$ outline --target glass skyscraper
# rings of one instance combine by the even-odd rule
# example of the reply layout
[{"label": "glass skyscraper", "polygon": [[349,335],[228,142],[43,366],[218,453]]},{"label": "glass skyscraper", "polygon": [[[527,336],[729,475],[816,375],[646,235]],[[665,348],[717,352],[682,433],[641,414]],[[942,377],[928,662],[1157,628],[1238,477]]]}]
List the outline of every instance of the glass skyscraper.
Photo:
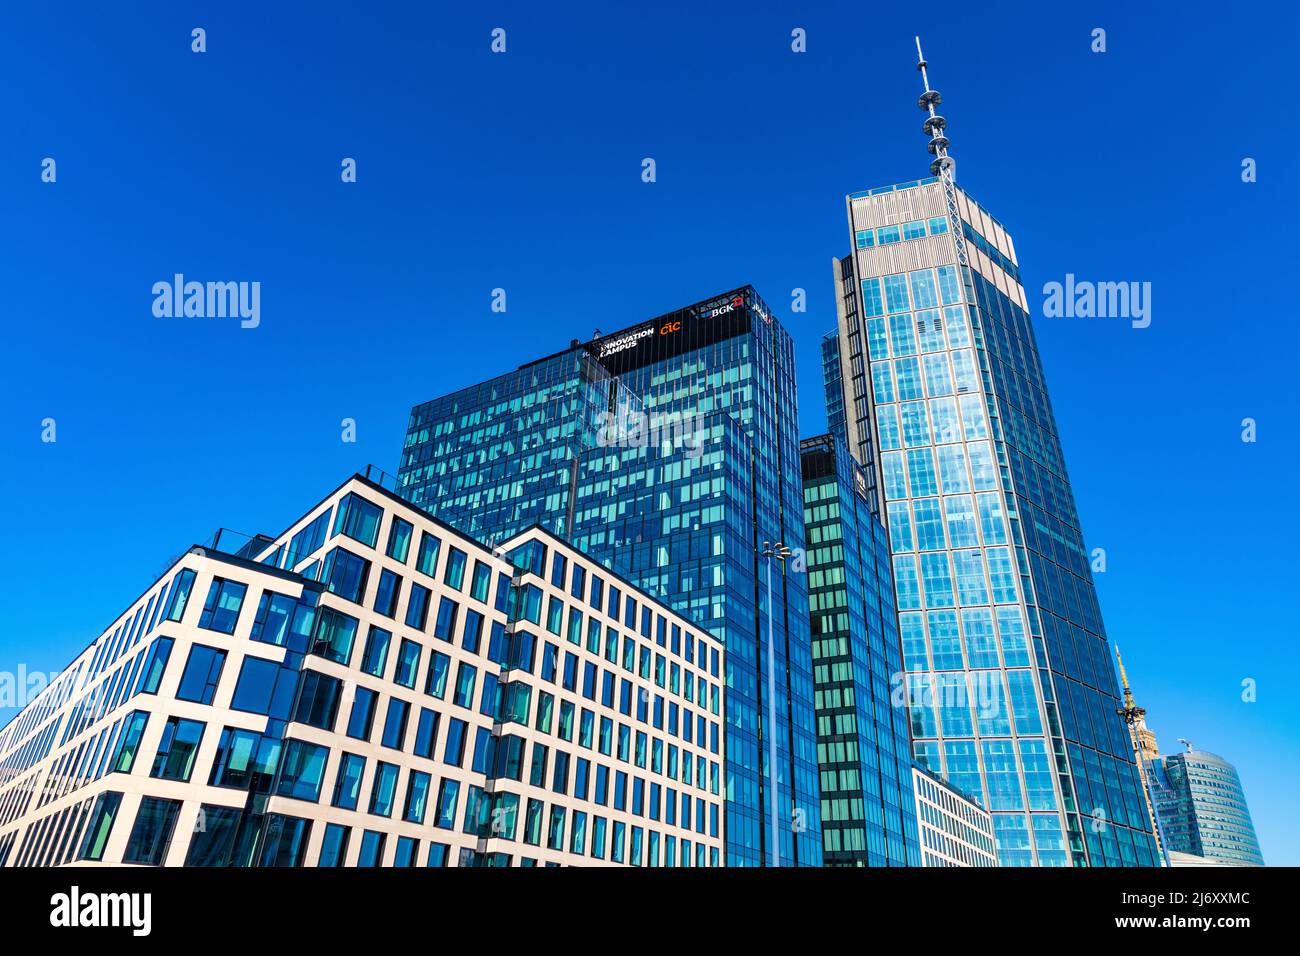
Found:
[{"label": "glass skyscraper", "polygon": [[1002,225],[952,181],[943,120],[933,111],[939,96],[928,87],[919,104],[927,111],[934,177],[852,194],[846,200],[853,254],[836,262],[838,342],[824,346],[827,391],[841,393],[829,405],[851,451],[874,474],[876,499],[890,532],[915,760],[981,800],[992,813],[1002,865],[1154,865],[1157,858],[1126,727],[1120,717],[1116,681],[1011,237]]},{"label": "glass skyscraper", "polygon": [[828,434],[801,441],[812,645],[825,864],[840,866],[922,866],[906,709],[891,702],[892,676],[902,671],[889,544],[885,528],[872,511],[865,473],[838,438]]},{"label": "glass skyscraper", "polygon": [[726,840],[728,865],[759,865],[771,861],[772,843],[768,757],[771,735],[776,736],[779,858],[783,865],[820,865],[822,857],[806,578],[777,563],[773,591],[776,727],[769,720],[766,569],[759,552],[763,541],[782,542],[795,551],[804,547],[793,346],[788,334],[751,287],[745,287],[561,351],[483,383],[414,407],[398,473],[403,494],[441,519],[478,537],[499,539],[539,523],[701,626],[724,644],[726,675]]},{"label": "glass skyscraper", "polygon": [[1151,790],[1166,846],[1171,853],[1186,853],[1221,863],[1262,866],[1264,862],[1239,777],[1234,766],[1216,754],[1190,749],[1184,753],[1159,757],[1151,762]]}]

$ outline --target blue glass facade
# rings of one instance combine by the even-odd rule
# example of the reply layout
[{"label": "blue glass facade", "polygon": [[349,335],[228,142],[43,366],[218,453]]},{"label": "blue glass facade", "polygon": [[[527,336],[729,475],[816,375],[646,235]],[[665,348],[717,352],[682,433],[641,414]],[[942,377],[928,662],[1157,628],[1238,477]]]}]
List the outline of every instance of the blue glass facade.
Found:
[{"label": "blue glass facade", "polygon": [[838,332],[832,332],[825,335],[822,340],[822,361],[828,432],[843,442],[847,442],[842,372],[840,367],[841,359]]},{"label": "blue glass facade", "polygon": [[1010,238],[1002,227],[960,189],[954,190],[961,221],[950,220],[942,182],[923,180],[848,197],[848,211],[855,252],[840,262],[839,331],[841,384],[849,448],[879,479],[878,501],[891,535],[912,738],[917,762],[978,797],[992,813],[1002,865],[1153,865],[1156,853],[1127,734],[1089,565]]},{"label": "blue glass facade", "polygon": [[476,536],[500,538],[539,522],[707,630],[726,646],[726,822],[728,865],[764,865],[771,856],[769,734],[776,736],[779,851],[782,865],[820,865],[822,859],[806,580],[780,568],[773,586],[777,727],[769,727],[766,577],[758,553],[762,541],[781,541],[794,550],[804,548],[793,347],[790,337],[751,287],[746,287],[572,348],[413,409],[399,472],[402,493],[438,517]]},{"label": "blue glass facade", "polygon": [[801,442],[809,590],[825,865],[840,866],[921,866],[907,711],[891,702],[892,677],[902,669],[887,530],[872,511],[865,474],[839,439],[830,434]]},{"label": "blue glass facade", "polygon": [[1184,753],[1159,757],[1151,762],[1151,791],[1166,847],[1169,851],[1187,853],[1230,864],[1263,866],[1264,862],[1239,777],[1234,766],[1215,754],[1195,750]]}]

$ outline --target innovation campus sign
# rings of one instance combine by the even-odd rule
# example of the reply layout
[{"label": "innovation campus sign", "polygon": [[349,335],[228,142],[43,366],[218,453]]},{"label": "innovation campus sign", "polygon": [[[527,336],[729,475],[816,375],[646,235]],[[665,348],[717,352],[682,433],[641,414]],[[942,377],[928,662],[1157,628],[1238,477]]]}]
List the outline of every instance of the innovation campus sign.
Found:
[{"label": "innovation campus sign", "polygon": [[[598,358],[604,358],[636,348],[649,340],[655,340],[680,333],[689,321],[679,317],[683,313],[674,313],[668,316],[652,320],[626,331],[593,343]],[[694,319],[699,320],[710,320],[742,311],[747,303],[742,295],[734,295],[727,301],[717,304],[706,304],[694,308]],[[750,307],[770,325],[771,317],[756,302]]]}]

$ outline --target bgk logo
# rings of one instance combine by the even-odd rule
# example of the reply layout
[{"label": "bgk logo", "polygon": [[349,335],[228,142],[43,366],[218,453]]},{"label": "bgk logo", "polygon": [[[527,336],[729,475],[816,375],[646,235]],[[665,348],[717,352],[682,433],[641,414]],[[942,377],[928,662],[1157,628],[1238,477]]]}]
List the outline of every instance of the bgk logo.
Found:
[{"label": "bgk logo", "polygon": [[714,308],[707,313],[706,318],[713,318],[721,315],[730,313],[744,307],[744,297],[737,296],[730,301],[727,305]]}]

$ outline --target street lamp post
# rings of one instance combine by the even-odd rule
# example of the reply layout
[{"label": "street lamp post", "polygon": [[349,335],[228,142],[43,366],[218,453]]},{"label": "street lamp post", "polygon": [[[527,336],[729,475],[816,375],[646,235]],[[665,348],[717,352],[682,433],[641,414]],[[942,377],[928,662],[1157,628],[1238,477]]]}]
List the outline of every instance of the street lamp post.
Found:
[{"label": "street lamp post", "polygon": [[767,558],[767,585],[768,597],[767,606],[768,628],[767,642],[768,660],[768,702],[769,718],[767,728],[769,748],[769,761],[771,829],[771,865],[779,868],[779,821],[777,783],[776,712],[775,651],[773,622],[772,557],[784,562],[793,552],[781,542],[772,543],[765,540],[761,554]]}]

